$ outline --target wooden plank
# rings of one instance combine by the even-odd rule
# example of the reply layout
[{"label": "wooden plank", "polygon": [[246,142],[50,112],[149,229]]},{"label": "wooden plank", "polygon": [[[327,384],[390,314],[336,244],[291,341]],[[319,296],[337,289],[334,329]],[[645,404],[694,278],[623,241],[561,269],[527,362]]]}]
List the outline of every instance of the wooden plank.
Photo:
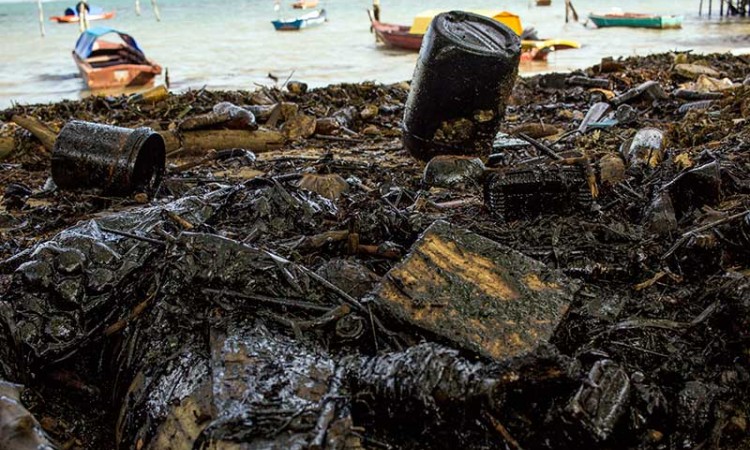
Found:
[{"label": "wooden plank", "polygon": [[401,264],[389,272],[374,294],[376,304],[397,319],[448,341],[452,345],[500,360],[524,354],[534,349],[541,342],[549,339],[566,312],[572,299],[571,282],[539,262],[488,239],[438,220],[426,230]]}]

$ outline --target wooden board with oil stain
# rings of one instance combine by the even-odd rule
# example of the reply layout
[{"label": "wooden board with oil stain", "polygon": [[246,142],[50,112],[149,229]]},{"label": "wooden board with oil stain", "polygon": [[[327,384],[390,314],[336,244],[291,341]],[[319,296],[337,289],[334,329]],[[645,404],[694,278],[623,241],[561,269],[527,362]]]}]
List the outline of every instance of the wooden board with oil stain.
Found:
[{"label": "wooden board with oil stain", "polygon": [[490,240],[438,220],[430,226],[413,246],[409,254],[401,264],[390,271],[374,294],[377,303],[395,317],[449,341],[457,346],[499,360],[514,357],[531,351],[541,342],[549,339],[566,312],[573,296],[573,283],[540,262]]}]

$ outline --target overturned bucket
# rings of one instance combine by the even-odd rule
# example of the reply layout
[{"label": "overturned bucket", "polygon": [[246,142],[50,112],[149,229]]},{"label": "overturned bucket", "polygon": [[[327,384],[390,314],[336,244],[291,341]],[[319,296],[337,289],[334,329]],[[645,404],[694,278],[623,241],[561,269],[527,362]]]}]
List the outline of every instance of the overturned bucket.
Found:
[{"label": "overturned bucket", "polygon": [[520,55],[520,38],[510,28],[490,18],[470,13],[455,11],[436,15],[425,36],[415,70],[404,117],[403,132],[404,145],[414,157],[425,161],[442,154],[484,156],[489,154],[517,74]]},{"label": "overturned bucket", "polygon": [[80,121],[71,121],[63,127],[56,140],[52,156],[52,178],[59,188],[68,190],[83,189],[98,189],[105,193],[113,195],[126,195],[139,192],[154,194],[161,182],[165,167],[165,144],[163,138],[151,128],[145,127],[133,129]]}]

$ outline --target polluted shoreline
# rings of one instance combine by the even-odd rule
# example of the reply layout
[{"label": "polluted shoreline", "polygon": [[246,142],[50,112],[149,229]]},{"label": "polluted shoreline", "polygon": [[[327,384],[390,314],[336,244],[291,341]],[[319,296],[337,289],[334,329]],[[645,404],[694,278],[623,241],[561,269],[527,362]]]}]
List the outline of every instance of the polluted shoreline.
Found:
[{"label": "polluted shoreline", "polygon": [[[2,112],[0,134],[0,381],[0,431],[0,448],[19,435],[28,449],[49,441],[60,448],[294,448],[731,449],[748,447],[750,310],[750,153],[748,64],[744,57],[677,53],[606,61],[582,71],[517,78],[489,156],[441,156],[421,163],[403,147],[401,132],[410,84],[341,84],[310,90],[301,81],[251,92],[202,90],[142,97],[99,97],[46,105],[20,105]],[[136,129],[147,126],[162,137],[167,162],[155,193],[135,183],[127,193],[60,189],[50,179],[57,136],[73,120]],[[471,136],[471,125],[457,120],[441,130],[447,140]]]}]

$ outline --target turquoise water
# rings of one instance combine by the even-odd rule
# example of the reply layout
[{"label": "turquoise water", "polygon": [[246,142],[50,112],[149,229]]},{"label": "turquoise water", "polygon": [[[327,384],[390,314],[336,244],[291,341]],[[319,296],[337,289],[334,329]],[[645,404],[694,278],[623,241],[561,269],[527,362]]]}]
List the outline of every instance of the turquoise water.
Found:
[{"label": "turquoise water", "polygon": [[[275,32],[270,22],[277,17],[271,0],[158,0],[163,21],[156,22],[148,0],[141,0],[143,15],[136,16],[133,0],[101,0],[92,3],[117,12],[114,20],[96,22],[126,31],[135,36],[149,57],[168,69],[172,88],[252,89],[257,85],[273,85],[269,72],[284,81],[293,71],[293,77],[315,86],[337,82],[371,80],[393,82],[411,78],[416,54],[383,49],[375,43],[366,14],[372,0],[319,0],[330,16],[327,24],[298,32]],[[536,7],[533,1],[443,0],[381,0],[383,22],[410,23],[415,13],[428,8],[460,9],[485,8],[510,10],[521,16],[524,26],[535,26],[541,36],[574,39],[583,44],[584,48],[554,53],[548,63],[522,66],[524,72],[574,69],[589,66],[605,56],[626,56],[673,50],[693,50],[697,52],[723,52],[750,46],[750,20],[719,20],[717,0],[714,4],[714,16],[711,20],[697,17],[699,0],[648,1],[644,0],[573,0],[582,20],[591,11],[605,12],[616,6],[631,11],[686,15],[682,30],[595,29],[578,23],[564,24],[564,0],[552,0],[552,7]],[[78,25],[45,22],[46,37],[40,36],[36,2],[10,3],[0,2],[0,35],[3,59],[0,68],[0,109],[13,103],[31,103],[73,99],[87,95],[70,54],[78,34]],[[44,2],[45,17],[59,14],[74,2]],[[284,7],[284,15],[293,16],[293,10]],[[288,6],[293,0],[281,0]]]}]

